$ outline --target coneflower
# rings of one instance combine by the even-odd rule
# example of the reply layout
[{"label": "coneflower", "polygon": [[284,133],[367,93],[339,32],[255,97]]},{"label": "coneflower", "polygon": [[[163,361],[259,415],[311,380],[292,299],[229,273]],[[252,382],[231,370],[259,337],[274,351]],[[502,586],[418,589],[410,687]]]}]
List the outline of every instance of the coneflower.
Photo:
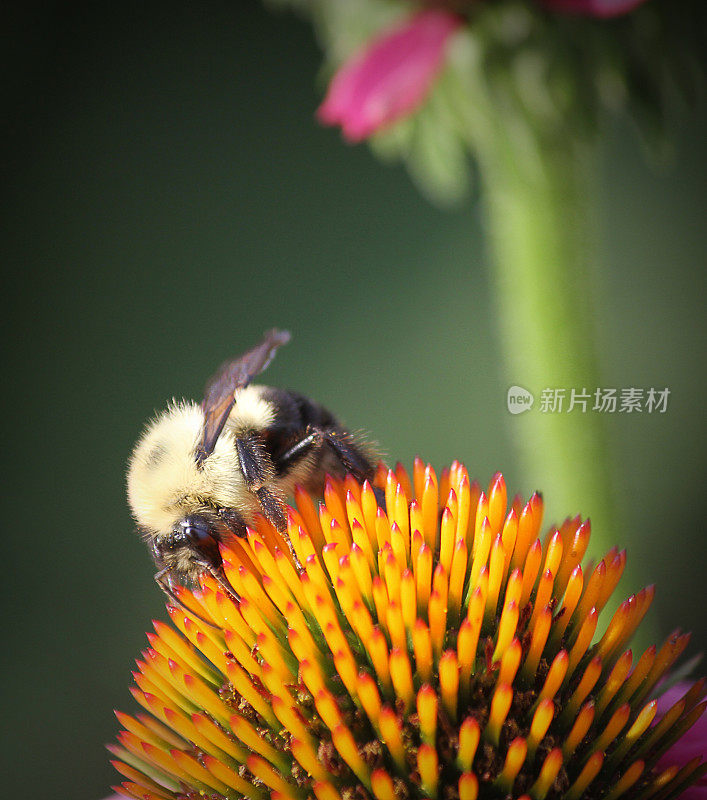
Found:
[{"label": "coneflower", "polygon": [[637,659],[626,646],[652,602],[652,586],[623,601],[599,638],[595,635],[599,619],[623,572],[626,554],[613,548],[599,563],[582,563],[590,537],[590,521],[571,518],[539,538],[544,506],[539,495],[507,502],[506,484],[498,473],[484,492],[458,461],[439,475],[418,459],[410,477],[403,467],[379,469],[375,482],[386,508],[382,508],[371,484],[329,478],[319,508],[307,493],[297,490],[285,539],[263,517],[245,538],[222,548],[226,585],[205,574],[199,591],[179,590],[182,607],[168,606],[173,625],[158,621],[136,672],[132,694],[148,714],[116,714],[124,729],[109,748],[125,781],[114,790],[133,798],[252,798],[256,800],[354,800],[515,798],[663,800],[678,796],[707,770],[699,756],[681,764],[665,755],[704,712],[702,679],[657,717],[656,687],[687,646],[689,636],[675,631],[660,648],[650,647]]}]

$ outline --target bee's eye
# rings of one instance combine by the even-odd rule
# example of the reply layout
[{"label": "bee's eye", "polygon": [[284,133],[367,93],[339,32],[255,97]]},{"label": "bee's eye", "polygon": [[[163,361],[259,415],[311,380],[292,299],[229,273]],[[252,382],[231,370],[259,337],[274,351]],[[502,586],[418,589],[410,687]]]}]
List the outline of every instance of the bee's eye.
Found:
[{"label": "bee's eye", "polygon": [[204,515],[196,514],[183,518],[172,533],[172,537],[176,542],[176,546],[187,548],[191,553],[192,559],[197,563],[208,568],[220,568],[221,560],[219,549],[219,538],[213,520]]},{"label": "bee's eye", "polygon": [[179,535],[182,539],[195,544],[203,543],[213,538],[211,534],[212,527],[206,518],[198,515],[193,515],[183,519],[180,523]]}]

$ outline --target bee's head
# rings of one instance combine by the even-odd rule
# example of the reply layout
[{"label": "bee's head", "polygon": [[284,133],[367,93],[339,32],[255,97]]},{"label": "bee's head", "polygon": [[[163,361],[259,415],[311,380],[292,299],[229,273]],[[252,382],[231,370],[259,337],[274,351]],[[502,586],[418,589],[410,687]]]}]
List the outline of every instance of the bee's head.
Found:
[{"label": "bee's head", "polygon": [[[160,537],[185,542],[183,521],[203,517],[210,521],[219,508],[241,508],[248,493],[240,472],[238,458],[233,440],[227,433],[220,437],[215,450],[201,465],[197,465],[196,454],[204,421],[203,411],[195,403],[175,403],[152,421],[138,441],[130,458],[127,479],[128,497],[132,512],[139,527]],[[196,536],[206,523],[198,523],[190,535]]]},{"label": "bee's head", "polygon": [[152,552],[156,563],[160,568],[167,568],[170,574],[186,584],[196,584],[199,574],[204,571],[219,571],[222,566],[219,544],[226,529],[222,521],[215,511],[188,515],[176,523],[169,533],[151,537]]}]

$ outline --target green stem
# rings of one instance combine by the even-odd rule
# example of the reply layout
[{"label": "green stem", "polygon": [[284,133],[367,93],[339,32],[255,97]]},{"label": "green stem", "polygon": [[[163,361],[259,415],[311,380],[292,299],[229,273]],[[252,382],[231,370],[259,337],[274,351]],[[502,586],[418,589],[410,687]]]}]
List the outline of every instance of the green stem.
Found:
[{"label": "green stem", "polygon": [[[615,503],[613,474],[602,413],[593,410],[595,389],[602,386],[595,353],[596,327],[590,271],[594,254],[592,214],[594,187],[591,178],[594,152],[587,144],[559,137],[532,136],[513,138],[522,128],[511,124],[487,137],[477,151],[481,163],[493,253],[493,271],[499,307],[501,336],[507,362],[509,385],[517,384],[533,393],[535,401],[531,411],[509,417],[509,425],[519,449],[524,474],[538,487],[547,487],[548,521],[555,522],[580,512],[592,519],[592,553],[599,555],[624,538]],[[562,410],[543,410],[542,394],[545,389],[565,391]],[[572,391],[590,393],[585,412],[579,404],[569,413]]]}]

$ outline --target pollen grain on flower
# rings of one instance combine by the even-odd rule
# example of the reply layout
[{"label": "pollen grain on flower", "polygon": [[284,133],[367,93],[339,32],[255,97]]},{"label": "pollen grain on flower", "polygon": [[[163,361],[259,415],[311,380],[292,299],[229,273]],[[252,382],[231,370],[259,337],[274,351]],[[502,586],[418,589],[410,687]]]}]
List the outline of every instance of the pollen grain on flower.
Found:
[{"label": "pollen grain on flower", "polygon": [[704,710],[702,680],[658,706],[654,690],[685,649],[689,637],[678,632],[635,658],[627,644],[651,604],[653,589],[639,591],[619,606],[600,637],[595,635],[599,618],[622,574],[626,555],[615,548],[596,564],[583,562],[590,535],[590,523],[576,516],[542,534],[543,503],[540,495],[508,501],[505,481],[499,473],[484,491],[457,461],[439,475],[417,458],[410,476],[400,464],[392,471],[380,466],[373,483],[329,477],[318,509],[312,496],[298,488],[282,535],[263,517],[246,534],[223,547],[224,573],[220,581],[205,573],[199,589],[178,591],[181,607],[168,606],[172,624],[156,621],[134,675],[133,696],[146,713],[116,715],[123,729],[109,749],[124,782],[113,789],[130,798],[231,798],[321,800],[416,798],[470,800],[483,797],[654,800],[677,797],[704,774],[707,766],[688,748],[683,759],[680,748]]}]

